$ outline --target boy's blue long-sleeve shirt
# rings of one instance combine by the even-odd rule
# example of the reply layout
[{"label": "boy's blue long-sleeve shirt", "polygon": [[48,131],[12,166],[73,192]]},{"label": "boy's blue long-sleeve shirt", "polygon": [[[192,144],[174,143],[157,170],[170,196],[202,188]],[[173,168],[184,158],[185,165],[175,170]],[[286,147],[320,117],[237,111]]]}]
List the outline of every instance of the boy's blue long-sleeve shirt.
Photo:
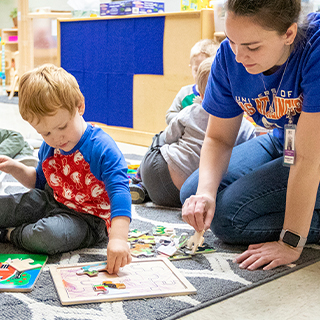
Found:
[{"label": "boy's blue long-sleeve shirt", "polygon": [[121,152],[112,138],[101,129],[88,124],[86,129],[79,142],[72,150],[68,152],[50,147],[47,143],[43,142],[39,152],[39,162],[37,170],[36,188],[44,189],[46,182],[53,189],[55,199],[59,202],[74,210],[98,216],[105,220],[108,230],[111,225],[112,218],[119,216],[128,216],[131,220],[131,197],[128,184],[127,169],[127,164]]}]

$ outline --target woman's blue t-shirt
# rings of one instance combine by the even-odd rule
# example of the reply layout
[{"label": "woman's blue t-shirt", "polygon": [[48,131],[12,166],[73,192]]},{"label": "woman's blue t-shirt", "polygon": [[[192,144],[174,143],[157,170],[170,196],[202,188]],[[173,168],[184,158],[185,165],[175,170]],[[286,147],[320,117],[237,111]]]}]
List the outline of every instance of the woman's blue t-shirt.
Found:
[{"label": "woman's blue t-shirt", "polygon": [[[283,142],[283,128],[289,121],[289,116],[292,117],[293,123],[297,123],[301,111],[308,112],[320,112],[320,13],[313,13],[309,15],[309,26],[303,44],[299,44],[291,54],[288,61],[274,73],[270,75],[256,74],[255,75],[248,73],[242,64],[237,62],[227,39],[222,42],[212,66],[203,103],[204,109],[212,115],[222,118],[231,118],[239,115],[244,111],[253,118],[258,125],[274,130],[274,134]],[[274,99],[274,107],[270,107]]]}]

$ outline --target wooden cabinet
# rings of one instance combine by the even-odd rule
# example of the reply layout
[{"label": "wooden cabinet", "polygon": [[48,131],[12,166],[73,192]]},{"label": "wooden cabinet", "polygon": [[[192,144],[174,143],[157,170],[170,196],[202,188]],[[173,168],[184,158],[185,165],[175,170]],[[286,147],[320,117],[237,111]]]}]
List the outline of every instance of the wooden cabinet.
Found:
[{"label": "wooden cabinet", "polygon": [[2,29],[1,34],[1,39],[5,42],[6,48],[6,50],[13,52],[18,51],[18,29],[16,28],[12,28],[10,29]]},{"label": "wooden cabinet", "polygon": [[[17,62],[18,56],[18,29],[16,28],[13,28],[9,29],[2,29],[1,34],[1,38],[5,43],[5,66],[6,84],[7,86],[11,84],[11,82],[13,75],[11,74],[13,69],[14,71],[17,67],[18,61]],[[2,48],[2,46],[0,49],[1,53]]]}]

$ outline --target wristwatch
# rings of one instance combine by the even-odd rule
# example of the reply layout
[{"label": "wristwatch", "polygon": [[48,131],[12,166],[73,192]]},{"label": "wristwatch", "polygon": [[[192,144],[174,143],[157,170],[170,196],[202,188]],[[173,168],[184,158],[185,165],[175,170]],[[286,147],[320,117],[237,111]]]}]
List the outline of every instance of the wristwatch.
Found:
[{"label": "wristwatch", "polygon": [[305,238],[289,230],[282,229],[280,236],[280,240],[286,244],[294,248],[299,248],[304,247],[305,243],[306,245],[307,238]]}]

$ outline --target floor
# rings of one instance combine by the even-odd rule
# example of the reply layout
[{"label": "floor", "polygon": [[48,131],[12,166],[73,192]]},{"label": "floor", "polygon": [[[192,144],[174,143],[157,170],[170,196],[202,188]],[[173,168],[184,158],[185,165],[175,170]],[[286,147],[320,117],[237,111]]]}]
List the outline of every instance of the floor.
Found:
[{"label": "floor", "polygon": [[[282,320],[307,320],[320,319],[320,261],[310,266],[268,283],[255,288],[211,306],[188,315],[182,318],[184,320],[207,320],[211,319],[238,320],[259,320],[263,319]],[[18,131],[22,133],[26,139],[39,139],[41,138],[33,128],[20,117],[17,105],[6,104],[0,103],[0,128],[10,129]],[[122,143],[118,143],[120,150],[124,153],[144,154],[147,148]]]}]

